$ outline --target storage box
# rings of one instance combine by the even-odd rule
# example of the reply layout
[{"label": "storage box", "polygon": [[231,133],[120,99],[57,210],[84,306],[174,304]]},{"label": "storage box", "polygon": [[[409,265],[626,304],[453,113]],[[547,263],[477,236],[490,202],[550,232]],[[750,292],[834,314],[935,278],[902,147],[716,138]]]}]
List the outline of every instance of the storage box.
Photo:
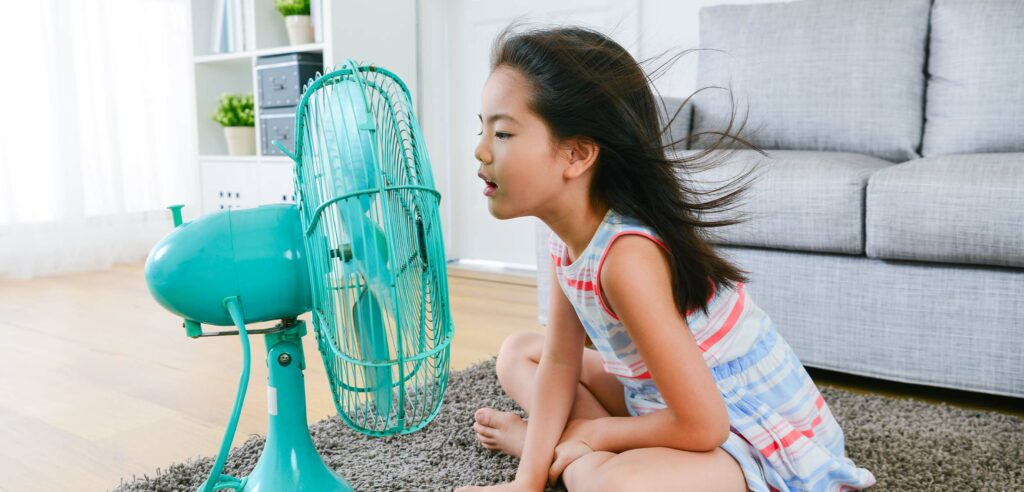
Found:
[{"label": "storage box", "polygon": [[289,53],[285,54],[257,57],[256,66],[258,82],[258,103],[261,108],[289,107],[298,105],[302,94],[302,87],[319,71],[323,70],[322,54],[318,53]]},{"label": "storage box", "polygon": [[261,108],[259,117],[262,155],[284,155],[272,142],[278,139],[290,152],[294,151],[295,130],[294,126],[296,106],[276,108]]}]

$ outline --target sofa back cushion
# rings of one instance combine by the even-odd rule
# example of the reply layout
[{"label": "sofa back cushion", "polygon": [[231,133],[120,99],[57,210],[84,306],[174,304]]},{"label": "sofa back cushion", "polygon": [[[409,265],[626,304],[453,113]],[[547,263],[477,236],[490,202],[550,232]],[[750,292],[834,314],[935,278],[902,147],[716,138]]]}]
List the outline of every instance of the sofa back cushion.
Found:
[{"label": "sofa back cushion", "polygon": [[[923,124],[925,80],[925,54],[930,4],[929,0],[798,0],[794,2],[704,7],[700,11],[700,47],[723,51],[699,51],[697,88],[716,86],[732,89],[735,100],[737,124],[748,116],[747,127],[741,134],[762,148],[856,152],[900,163],[918,156]],[[721,89],[704,89],[694,99],[693,132],[725,131],[731,109],[729,92]],[[705,148],[718,138],[717,134],[696,135],[689,148]]]},{"label": "sofa back cushion", "polygon": [[922,152],[924,156],[989,152],[1024,152],[1024,0],[936,0],[932,12],[927,85],[926,120]]}]

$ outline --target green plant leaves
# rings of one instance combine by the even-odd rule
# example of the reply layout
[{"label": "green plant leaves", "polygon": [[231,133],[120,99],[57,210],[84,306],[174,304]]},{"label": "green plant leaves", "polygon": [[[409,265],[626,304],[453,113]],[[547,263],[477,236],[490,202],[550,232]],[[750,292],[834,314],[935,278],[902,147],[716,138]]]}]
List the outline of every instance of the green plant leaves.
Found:
[{"label": "green plant leaves", "polygon": [[227,93],[223,93],[220,98],[219,104],[212,116],[213,120],[225,127],[236,126],[255,126],[254,109],[254,102],[252,93],[239,95]]},{"label": "green plant leaves", "polygon": [[275,5],[278,10],[283,16],[298,15],[310,15],[310,0],[275,0]]}]

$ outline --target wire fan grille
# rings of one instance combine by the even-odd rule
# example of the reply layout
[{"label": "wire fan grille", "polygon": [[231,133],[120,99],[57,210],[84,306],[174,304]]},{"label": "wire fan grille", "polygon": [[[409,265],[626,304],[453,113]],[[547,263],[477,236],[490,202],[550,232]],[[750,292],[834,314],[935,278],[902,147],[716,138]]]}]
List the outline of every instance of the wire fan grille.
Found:
[{"label": "wire fan grille", "polygon": [[358,66],[349,60],[342,69],[329,72],[309,84],[296,114],[295,182],[313,293],[313,325],[339,416],[353,429],[376,436],[412,432],[425,426],[437,414],[448,379],[449,347],[452,335],[443,240],[438,211],[440,194],[435,190],[428,158],[407,87],[396,75],[376,66]]}]

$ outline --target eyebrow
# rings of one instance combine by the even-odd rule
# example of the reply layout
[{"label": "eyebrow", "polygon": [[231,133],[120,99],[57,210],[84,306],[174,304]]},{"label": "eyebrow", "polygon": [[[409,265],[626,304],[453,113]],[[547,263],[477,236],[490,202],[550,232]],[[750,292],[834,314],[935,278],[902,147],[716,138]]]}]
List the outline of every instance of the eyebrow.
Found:
[{"label": "eyebrow", "polygon": [[[486,123],[490,124],[498,120],[505,119],[509,120],[509,121],[514,123],[518,123],[518,121],[508,114],[499,113],[489,116]],[[477,117],[483,121],[482,117],[479,113]]]}]

